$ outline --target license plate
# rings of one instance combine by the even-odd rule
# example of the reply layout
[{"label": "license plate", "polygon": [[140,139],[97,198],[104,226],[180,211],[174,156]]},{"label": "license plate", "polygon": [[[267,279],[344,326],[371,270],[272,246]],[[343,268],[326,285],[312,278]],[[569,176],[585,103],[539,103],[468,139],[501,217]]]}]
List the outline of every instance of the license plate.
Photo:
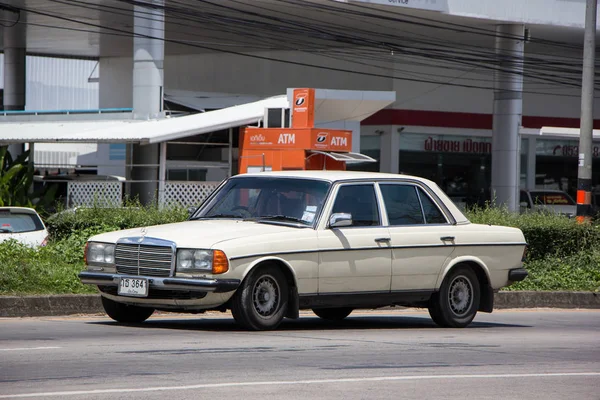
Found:
[{"label": "license plate", "polygon": [[123,296],[144,297],[148,297],[148,280],[141,278],[121,278],[119,283],[118,294]]}]

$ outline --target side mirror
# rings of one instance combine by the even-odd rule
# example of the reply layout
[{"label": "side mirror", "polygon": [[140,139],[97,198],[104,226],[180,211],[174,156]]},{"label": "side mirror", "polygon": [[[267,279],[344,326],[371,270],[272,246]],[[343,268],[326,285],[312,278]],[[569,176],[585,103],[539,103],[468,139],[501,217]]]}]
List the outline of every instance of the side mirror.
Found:
[{"label": "side mirror", "polygon": [[528,202],[524,201],[522,202],[520,202],[520,207],[523,208],[527,208],[529,207]]},{"label": "side mirror", "polygon": [[348,213],[335,213],[330,216],[329,223],[329,227],[332,228],[336,228],[350,226],[353,224],[352,217],[352,215]]},{"label": "side mirror", "polygon": [[197,207],[190,207],[187,209],[188,213],[188,219],[192,217],[195,212],[197,211]]}]

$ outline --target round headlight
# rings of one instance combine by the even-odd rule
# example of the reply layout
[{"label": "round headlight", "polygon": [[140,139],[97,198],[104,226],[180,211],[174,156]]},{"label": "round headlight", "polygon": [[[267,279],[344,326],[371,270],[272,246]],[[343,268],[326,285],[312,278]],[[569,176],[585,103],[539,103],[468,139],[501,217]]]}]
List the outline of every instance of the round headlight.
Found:
[{"label": "round headlight", "polygon": [[189,250],[183,250],[179,252],[177,262],[178,260],[178,266],[184,269],[188,269],[192,267],[193,263],[193,252]]}]

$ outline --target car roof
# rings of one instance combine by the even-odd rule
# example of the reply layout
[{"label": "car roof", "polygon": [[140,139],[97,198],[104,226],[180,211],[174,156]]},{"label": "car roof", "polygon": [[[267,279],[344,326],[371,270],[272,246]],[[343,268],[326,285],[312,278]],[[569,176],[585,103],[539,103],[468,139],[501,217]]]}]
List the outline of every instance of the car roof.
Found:
[{"label": "car roof", "polygon": [[29,214],[37,214],[36,210],[32,208],[26,207],[22,207],[11,206],[7,207],[0,207],[0,211],[19,212]]},{"label": "car roof", "polygon": [[411,179],[423,181],[427,181],[426,179],[414,176],[398,174],[373,172],[355,171],[323,170],[295,170],[291,171],[270,171],[237,175],[237,177],[246,176],[258,176],[299,178],[314,179],[320,179],[333,182],[349,180],[370,179],[380,179],[378,180],[392,179],[396,180],[401,179]]}]

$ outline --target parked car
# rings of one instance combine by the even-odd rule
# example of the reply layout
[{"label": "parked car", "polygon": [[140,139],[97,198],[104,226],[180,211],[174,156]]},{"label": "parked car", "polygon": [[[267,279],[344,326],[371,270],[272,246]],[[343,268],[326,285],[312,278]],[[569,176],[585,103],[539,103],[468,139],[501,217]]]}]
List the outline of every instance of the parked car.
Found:
[{"label": "parked car", "polygon": [[522,261],[526,245],[522,232],[517,228],[471,224],[435,183],[417,177],[377,173],[338,171],[285,171],[238,175],[228,179],[207,199],[188,221],[112,232],[94,236],[87,242],[85,255],[87,270],[79,274],[82,283],[98,285],[106,313],[118,322],[143,322],[155,309],[182,312],[200,312],[213,309],[232,312],[236,321],[248,330],[276,329],[284,317],[298,318],[300,309],[311,309],[321,318],[340,321],[356,309],[393,305],[426,307],[436,324],[448,327],[466,327],[479,311],[492,312],[495,291],[527,277]]},{"label": "parked car", "polygon": [[31,208],[19,207],[0,207],[0,242],[13,239],[29,246],[44,246],[47,244],[48,234],[47,230],[37,211]]},{"label": "parked car", "polygon": [[535,189],[537,190],[520,190],[520,203],[521,211],[547,211],[567,216],[570,218],[577,215],[577,208],[576,203],[570,195],[563,191],[557,190]]}]

